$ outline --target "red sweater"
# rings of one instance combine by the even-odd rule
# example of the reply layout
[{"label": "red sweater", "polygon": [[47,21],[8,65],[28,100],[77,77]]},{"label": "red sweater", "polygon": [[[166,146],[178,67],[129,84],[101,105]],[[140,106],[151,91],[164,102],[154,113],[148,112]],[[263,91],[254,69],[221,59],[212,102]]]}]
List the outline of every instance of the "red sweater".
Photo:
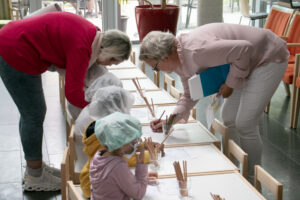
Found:
[{"label": "red sweater", "polygon": [[0,56],[12,67],[19,71],[34,75],[40,74],[46,71],[48,67],[52,64],[60,68],[66,68],[65,87],[65,95],[69,102],[74,105],[81,108],[85,107],[89,103],[84,100],[84,93],[83,89],[85,76],[87,71],[92,52],[91,47],[98,28],[88,21],[81,17],[71,13],[63,12],[53,12],[22,20],[10,22],[0,30]]}]

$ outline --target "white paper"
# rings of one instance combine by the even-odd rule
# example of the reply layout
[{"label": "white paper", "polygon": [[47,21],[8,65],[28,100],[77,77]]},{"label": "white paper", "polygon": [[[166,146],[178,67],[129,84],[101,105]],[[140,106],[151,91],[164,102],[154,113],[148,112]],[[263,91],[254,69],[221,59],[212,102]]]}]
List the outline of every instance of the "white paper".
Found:
[{"label": "white paper", "polygon": [[207,108],[206,109],[206,114],[207,126],[209,130],[215,118],[215,116],[218,111],[223,103],[224,99],[222,95],[221,95],[218,97],[217,98],[216,94],[209,97],[209,102],[210,102]]}]

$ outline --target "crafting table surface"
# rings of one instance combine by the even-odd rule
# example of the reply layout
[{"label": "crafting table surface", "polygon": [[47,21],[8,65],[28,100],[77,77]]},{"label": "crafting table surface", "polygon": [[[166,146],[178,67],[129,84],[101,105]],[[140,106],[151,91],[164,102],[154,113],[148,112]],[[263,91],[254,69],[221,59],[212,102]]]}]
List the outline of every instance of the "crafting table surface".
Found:
[{"label": "crafting table surface", "polygon": [[[259,200],[266,199],[262,195],[257,192],[254,187],[249,184],[240,174],[234,172],[232,173],[228,173],[211,175],[195,176],[189,177],[188,181],[189,193],[189,198],[185,199],[202,200],[211,200],[213,199],[210,194],[211,193],[219,195],[227,200]],[[167,178],[165,179],[159,179],[159,184],[156,186],[148,186],[146,194],[142,200],[172,200],[181,199],[179,196],[178,183],[176,178]]]}]

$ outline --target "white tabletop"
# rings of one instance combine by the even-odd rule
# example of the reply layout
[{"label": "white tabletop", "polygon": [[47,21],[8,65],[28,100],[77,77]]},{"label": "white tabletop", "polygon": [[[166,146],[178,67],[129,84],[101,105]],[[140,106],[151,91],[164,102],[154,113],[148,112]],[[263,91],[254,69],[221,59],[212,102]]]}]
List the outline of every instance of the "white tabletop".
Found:
[{"label": "white tabletop", "polygon": [[136,68],[131,68],[133,69],[121,69],[109,70],[109,72],[113,73],[115,75],[120,79],[122,80],[127,79],[137,78],[142,79],[146,79],[147,77],[140,69]]},{"label": "white tabletop", "polygon": [[[144,88],[147,91],[161,90],[148,78],[146,79],[139,79],[139,82],[143,90]],[[122,80],[123,88],[131,92],[137,90],[135,86],[132,81],[133,80]]]},{"label": "white tabletop", "polygon": [[[198,122],[199,123],[179,124],[175,124],[173,128],[175,129],[165,142],[166,147],[167,146],[187,146],[191,144],[203,144],[220,143],[220,141],[201,124]],[[152,137],[153,140],[158,142],[163,141],[164,137],[166,136],[162,133],[157,133],[152,131],[150,127],[151,126],[143,126],[142,129],[143,134],[142,137]]]},{"label": "white tabletop", "polygon": [[182,166],[182,160],[187,160],[187,166],[188,174],[202,173],[203,174],[219,172],[228,171],[233,171],[238,170],[236,166],[221,152],[213,145],[212,145],[193,146],[183,147],[169,148],[165,148],[165,157],[162,157],[159,162],[160,164],[159,169],[155,169],[152,164],[148,164],[148,171],[157,171],[159,176],[171,175],[175,176],[175,173],[173,165],[173,161],[180,161]]},{"label": "white tabletop", "polygon": [[129,60],[127,60],[117,65],[113,65],[107,66],[107,69],[111,70],[118,69],[123,69],[136,68],[136,66]]},{"label": "white tabletop", "polygon": [[[135,118],[139,119],[143,126],[144,125],[149,125],[152,120],[157,119],[161,116],[161,114],[165,111],[164,116],[163,114],[163,118],[164,120],[167,115],[170,116],[174,110],[176,106],[174,105],[169,105],[163,106],[165,105],[155,106],[155,112],[156,118],[153,118],[148,108],[149,107],[140,107],[132,108],[130,112],[131,115],[137,117]],[[189,122],[196,122],[196,121],[191,115],[188,121]]]},{"label": "white tabletop", "polygon": [[[149,103],[151,104],[151,97],[153,100],[154,105],[162,105],[173,104],[173,105],[177,103],[177,99],[173,98],[170,94],[165,91],[159,90],[161,91],[148,91],[144,92],[144,96],[147,98]],[[146,106],[146,104],[142,98],[141,98],[139,93],[137,92],[132,92],[132,93],[135,97],[135,101],[133,106],[137,107]]]},{"label": "white tabletop", "polygon": [[[260,200],[265,199],[261,194],[256,191],[254,187],[249,184],[240,174],[236,173],[229,173],[225,174],[218,174],[212,175],[196,176],[190,177],[190,186],[189,193],[190,199],[197,200],[212,200],[210,193],[217,194],[226,199],[227,200]],[[174,178],[169,178],[165,179],[159,179],[159,186],[148,186],[146,194],[143,200],[179,200],[179,194],[177,184],[177,180]]]}]

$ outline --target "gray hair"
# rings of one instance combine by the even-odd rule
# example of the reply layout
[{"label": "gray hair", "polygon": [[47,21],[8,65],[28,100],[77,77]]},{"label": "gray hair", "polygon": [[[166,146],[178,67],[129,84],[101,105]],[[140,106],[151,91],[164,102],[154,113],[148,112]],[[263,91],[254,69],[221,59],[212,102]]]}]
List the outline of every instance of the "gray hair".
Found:
[{"label": "gray hair", "polygon": [[121,61],[126,60],[129,58],[131,51],[132,48],[130,40],[128,36],[124,33],[118,30],[109,30],[105,32],[104,32],[101,43],[100,52],[100,56],[102,60],[110,60]]},{"label": "gray hair", "polygon": [[143,40],[140,48],[140,52],[139,59],[143,61],[147,59],[158,61],[161,61],[166,57],[172,54],[176,49],[176,39],[174,35],[168,32],[154,31],[152,31],[145,36]]}]

